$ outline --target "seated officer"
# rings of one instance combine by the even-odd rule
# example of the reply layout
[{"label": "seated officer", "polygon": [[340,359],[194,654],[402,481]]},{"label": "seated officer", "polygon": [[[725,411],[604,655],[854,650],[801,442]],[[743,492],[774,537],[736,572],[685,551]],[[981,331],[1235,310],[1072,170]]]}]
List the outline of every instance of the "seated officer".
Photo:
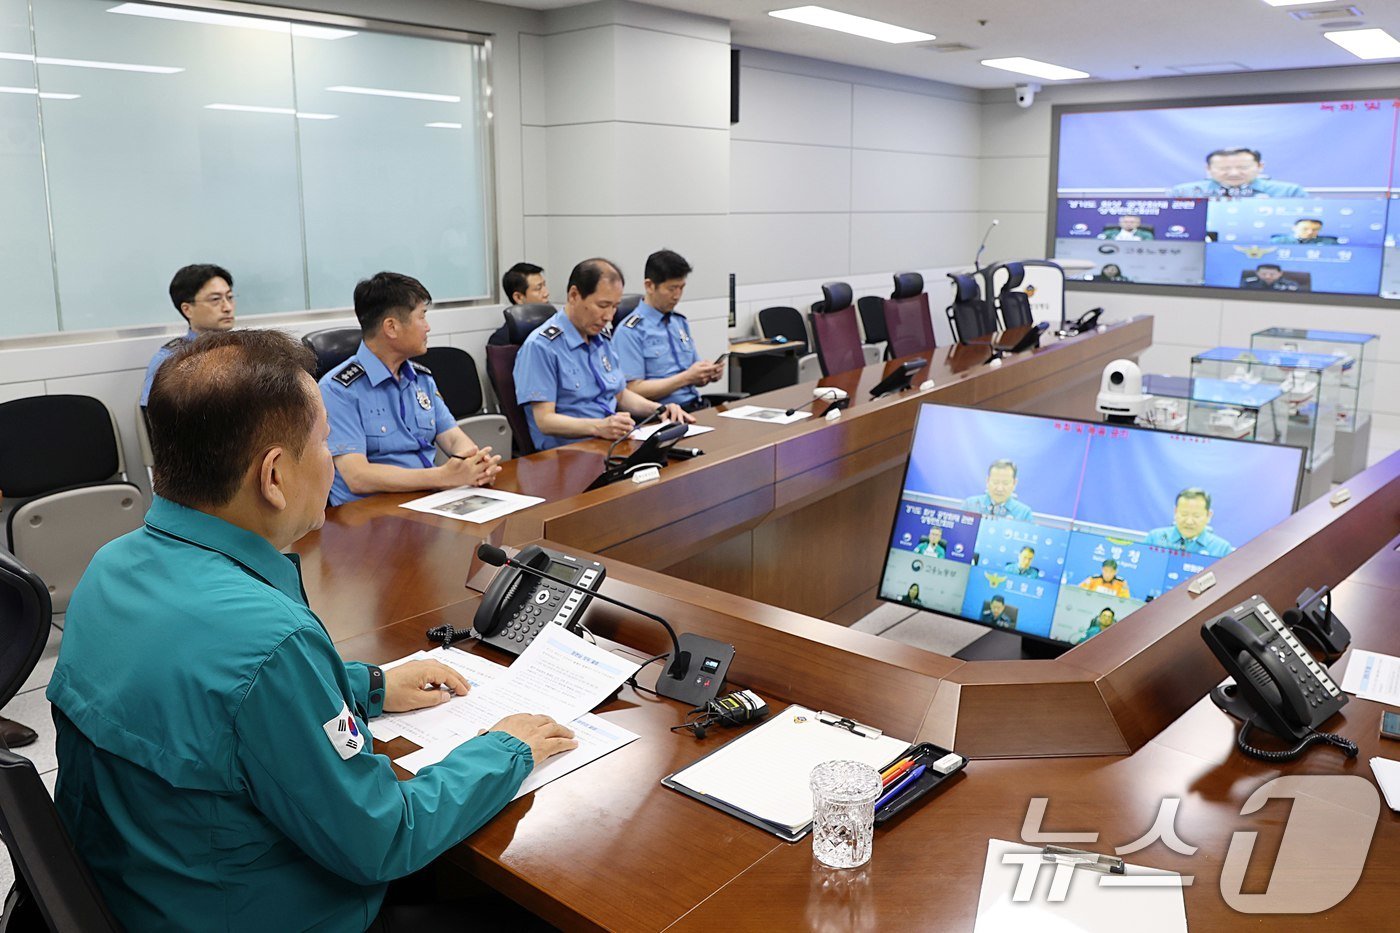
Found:
[{"label": "seated officer", "polygon": [[235,296],[233,292],[233,278],[229,272],[220,266],[212,264],[193,264],[179,269],[171,280],[169,294],[173,304],[190,326],[187,333],[164,344],[156,352],[148,365],[140,397],[140,406],[146,406],[154,376],[161,364],[176,350],[195,339],[199,334],[231,330],[235,324]]},{"label": "seated officer", "polygon": [[54,802],[117,919],[127,930],[363,930],[376,919],[389,880],[414,872],[482,825],[509,802],[535,763],[575,746],[569,730],[545,716],[513,714],[451,752],[442,763],[400,783],[387,757],[371,753],[368,722],[380,713],[433,706],[470,687],[439,661],[413,661],[390,670],[342,660],[320,620],[306,602],[297,558],[280,553],[321,523],[333,474],[325,409],[311,377],[312,355],[291,337],[269,330],[208,335],[173,355],[156,377],[148,407],[155,451],[154,500],[143,526],[100,549],[73,594],[57,666],[46,694],[54,707],[60,770]]},{"label": "seated officer", "polygon": [[[499,456],[492,456],[490,447],[479,449],[459,427],[438,392],[429,368],[410,359],[427,352],[429,293],[415,278],[383,271],[355,286],[354,307],[364,338],[355,354],[321,378],[320,387],[331,423],[329,443],[336,471],[329,504],[340,505],[372,493],[446,489],[461,486],[490,484],[499,471]],[[450,457],[442,466],[433,466],[437,445]]]},{"label": "seated officer", "polygon": [[[570,274],[565,307],[528,335],[517,355],[514,373],[518,402],[524,407],[532,441],[537,449],[544,450],[589,437],[618,440],[634,428],[633,415],[650,416],[658,405],[626,387],[624,374],[617,356],[602,332],[610,321],[621,297],[624,281],[621,271],[609,260],[597,258],[579,263]],[[665,418],[678,422],[695,421],[676,404],[666,404]]]},{"label": "seated officer", "polygon": [[[539,303],[548,303],[550,298],[543,268],[532,263],[522,261],[515,264],[505,272],[502,278],[502,293],[511,305]],[[488,337],[488,345],[504,346],[510,343],[507,329],[504,324]]]},{"label": "seated officer", "polygon": [[708,406],[696,388],[720,380],[724,366],[699,358],[686,318],[675,311],[692,268],[683,257],[669,249],[650,254],[645,265],[644,300],[628,318],[614,329],[612,341],[631,390],[644,397],[664,404],[675,403],[690,411]]}]

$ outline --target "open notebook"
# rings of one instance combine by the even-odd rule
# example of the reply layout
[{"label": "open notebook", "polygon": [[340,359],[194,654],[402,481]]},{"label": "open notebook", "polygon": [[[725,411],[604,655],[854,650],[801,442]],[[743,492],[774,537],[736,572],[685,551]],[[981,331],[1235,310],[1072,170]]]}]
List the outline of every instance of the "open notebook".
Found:
[{"label": "open notebook", "polygon": [[794,704],[754,729],[663,780],[662,784],[709,804],[792,842],[806,834],[813,818],[809,775],[815,764],[832,760],[855,760],[879,770],[909,748],[909,742],[883,735],[871,737],[844,727],[822,722],[817,712]]}]

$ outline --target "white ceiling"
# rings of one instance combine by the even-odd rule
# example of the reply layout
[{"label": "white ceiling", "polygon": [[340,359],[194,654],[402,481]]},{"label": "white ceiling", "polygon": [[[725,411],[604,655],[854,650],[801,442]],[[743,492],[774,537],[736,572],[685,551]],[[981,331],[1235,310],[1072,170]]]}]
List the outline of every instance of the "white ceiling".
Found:
[{"label": "white ceiling", "polygon": [[[729,20],[733,44],[805,56],[977,88],[1009,87],[1030,80],[980,65],[980,59],[1023,56],[1090,72],[1090,82],[1246,70],[1271,70],[1355,65],[1363,63],[1322,37],[1323,23],[1381,27],[1400,37],[1400,0],[1330,0],[1297,7],[1274,8],[1259,0],[821,0],[821,5],[937,35],[935,42],[911,46],[892,45],[775,19],[767,11],[803,4],[803,0],[645,0],[650,5]],[[496,0],[509,5],[537,10],[580,5],[591,0]],[[1351,8],[1360,16],[1333,15],[1314,22],[1298,22],[1290,13]],[[972,46],[970,51],[937,52],[926,48],[948,43]]]}]

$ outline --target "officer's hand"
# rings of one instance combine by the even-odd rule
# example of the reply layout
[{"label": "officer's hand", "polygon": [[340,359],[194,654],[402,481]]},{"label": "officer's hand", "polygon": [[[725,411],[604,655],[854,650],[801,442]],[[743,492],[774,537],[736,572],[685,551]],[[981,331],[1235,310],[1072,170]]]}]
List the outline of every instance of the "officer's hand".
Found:
[{"label": "officer's hand", "polygon": [[489,732],[500,731],[515,737],[529,746],[534,764],[538,765],[554,755],[577,748],[578,744],[572,731],[549,717],[541,714],[514,714],[503,719],[491,728]]},{"label": "officer's hand", "polygon": [[627,435],[634,428],[634,423],[630,414],[624,411],[619,411],[608,417],[597,421],[595,429],[596,436],[609,440],[617,440]]},{"label": "officer's hand", "polygon": [[[421,660],[409,662],[384,671],[385,683],[385,695],[384,710],[388,712],[403,712],[438,705],[448,701],[454,696],[465,696],[471,687],[461,675],[443,663],[433,660]],[[447,687],[451,692],[444,691],[439,687]]]},{"label": "officer's hand", "polygon": [[501,457],[492,454],[490,446],[479,449],[478,453],[466,461],[472,472],[472,478],[468,481],[470,485],[477,486],[490,485],[501,471],[500,463]]},{"label": "officer's hand", "polygon": [[663,416],[665,420],[675,423],[682,423],[689,424],[695,422],[695,417],[686,411],[677,404],[672,403],[665,406],[665,412]]}]

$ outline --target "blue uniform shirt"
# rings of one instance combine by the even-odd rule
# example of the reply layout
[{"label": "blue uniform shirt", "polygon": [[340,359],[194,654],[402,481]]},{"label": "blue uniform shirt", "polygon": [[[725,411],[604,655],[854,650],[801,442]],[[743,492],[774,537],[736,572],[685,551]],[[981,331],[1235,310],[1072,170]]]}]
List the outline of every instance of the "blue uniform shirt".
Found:
[{"label": "blue uniform shirt", "polygon": [[524,408],[532,441],[538,450],[552,449],[579,439],[543,434],[536,425],[531,402],[554,402],[556,413],[579,418],[606,418],[617,411],[617,394],[625,388],[626,376],[608,340],[600,335],[585,340],[562,309],[529,334],[518,353],[514,368],[517,401]]},{"label": "blue uniform shirt", "polygon": [[[643,301],[613,333],[612,344],[628,381],[668,378],[687,369],[699,359],[685,316],[674,312],[664,314]],[[656,400],[660,405],[675,403],[684,406],[693,403],[701,395],[696,387],[687,385],[666,396]]]},{"label": "blue uniform shirt", "polygon": [[[371,462],[415,469],[433,466],[436,436],[456,425],[427,368],[411,361],[401,366],[397,381],[381,360],[361,342],[356,354],[324,375],[319,383],[330,425],[328,444],[332,456],[361,453]],[[352,492],[337,469],[329,500],[332,507],[364,497]]]},{"label": "blue uniform shirt", "polygon": [[968,497],[964,503],[964,509],[977,512],[985,516],[996,517],[1008,517],[1013,519],[1029,521],[1034,517],[1031,508],[1019,500],[1013,495],[1000,505],[994,505],[989,495],[984,493],[979,495]]},{"label": "blue uniform shirt", "polygon": [[1276,181],[1262,177],[1256,179],[1248,185],[1237,189],[1227,189],[1212,178],[1175,185],[1170,191],[1172,197],[1200,198],[1211,198],[1216,199],[1226,197],[1234,198],[1251,197],[1290,198],[1309,197],[1306,188],[1294,183]]},{"label": "blue uniform shirt", "polygon": [[281,554],[265,539],[211,515],[156,497],[142,527],[100,549],[72,595],[60,655],[46,695],[54,706],[60,770],[54,799],[61,817],[119,922],[128,930],[364,930],[378,912],[388,881],[414,872],[482,825],[512,798],[533,765],[528,745],[501,732],[474,738],[410,780],[399,782],[388,758],[370,751],[368,722],[382,710],[382,690],[371,696],[369,668],[342,660],[305,598],[297,557]]},{"label": "blue uniform shirt", "polygon": [[139,402],[142,407],[147,405],[148,400],[154,378],[161,365],[178,349],[184,344],[194,340],[197,335],[191,328],[183,337],[172,340],[161,346],[153,356],[148,366],[145,376]]},{"label": "blue uniform shirt", "polygon": [[1167,547],[1195,554],[1219,558],[1227,555],[1235,549],[1225,540],[1208,529],[1201,532],[1196,538],[1187,539],[1182,536],[1174,525],[1150,530],[1143,543],[1147,545]]}]

